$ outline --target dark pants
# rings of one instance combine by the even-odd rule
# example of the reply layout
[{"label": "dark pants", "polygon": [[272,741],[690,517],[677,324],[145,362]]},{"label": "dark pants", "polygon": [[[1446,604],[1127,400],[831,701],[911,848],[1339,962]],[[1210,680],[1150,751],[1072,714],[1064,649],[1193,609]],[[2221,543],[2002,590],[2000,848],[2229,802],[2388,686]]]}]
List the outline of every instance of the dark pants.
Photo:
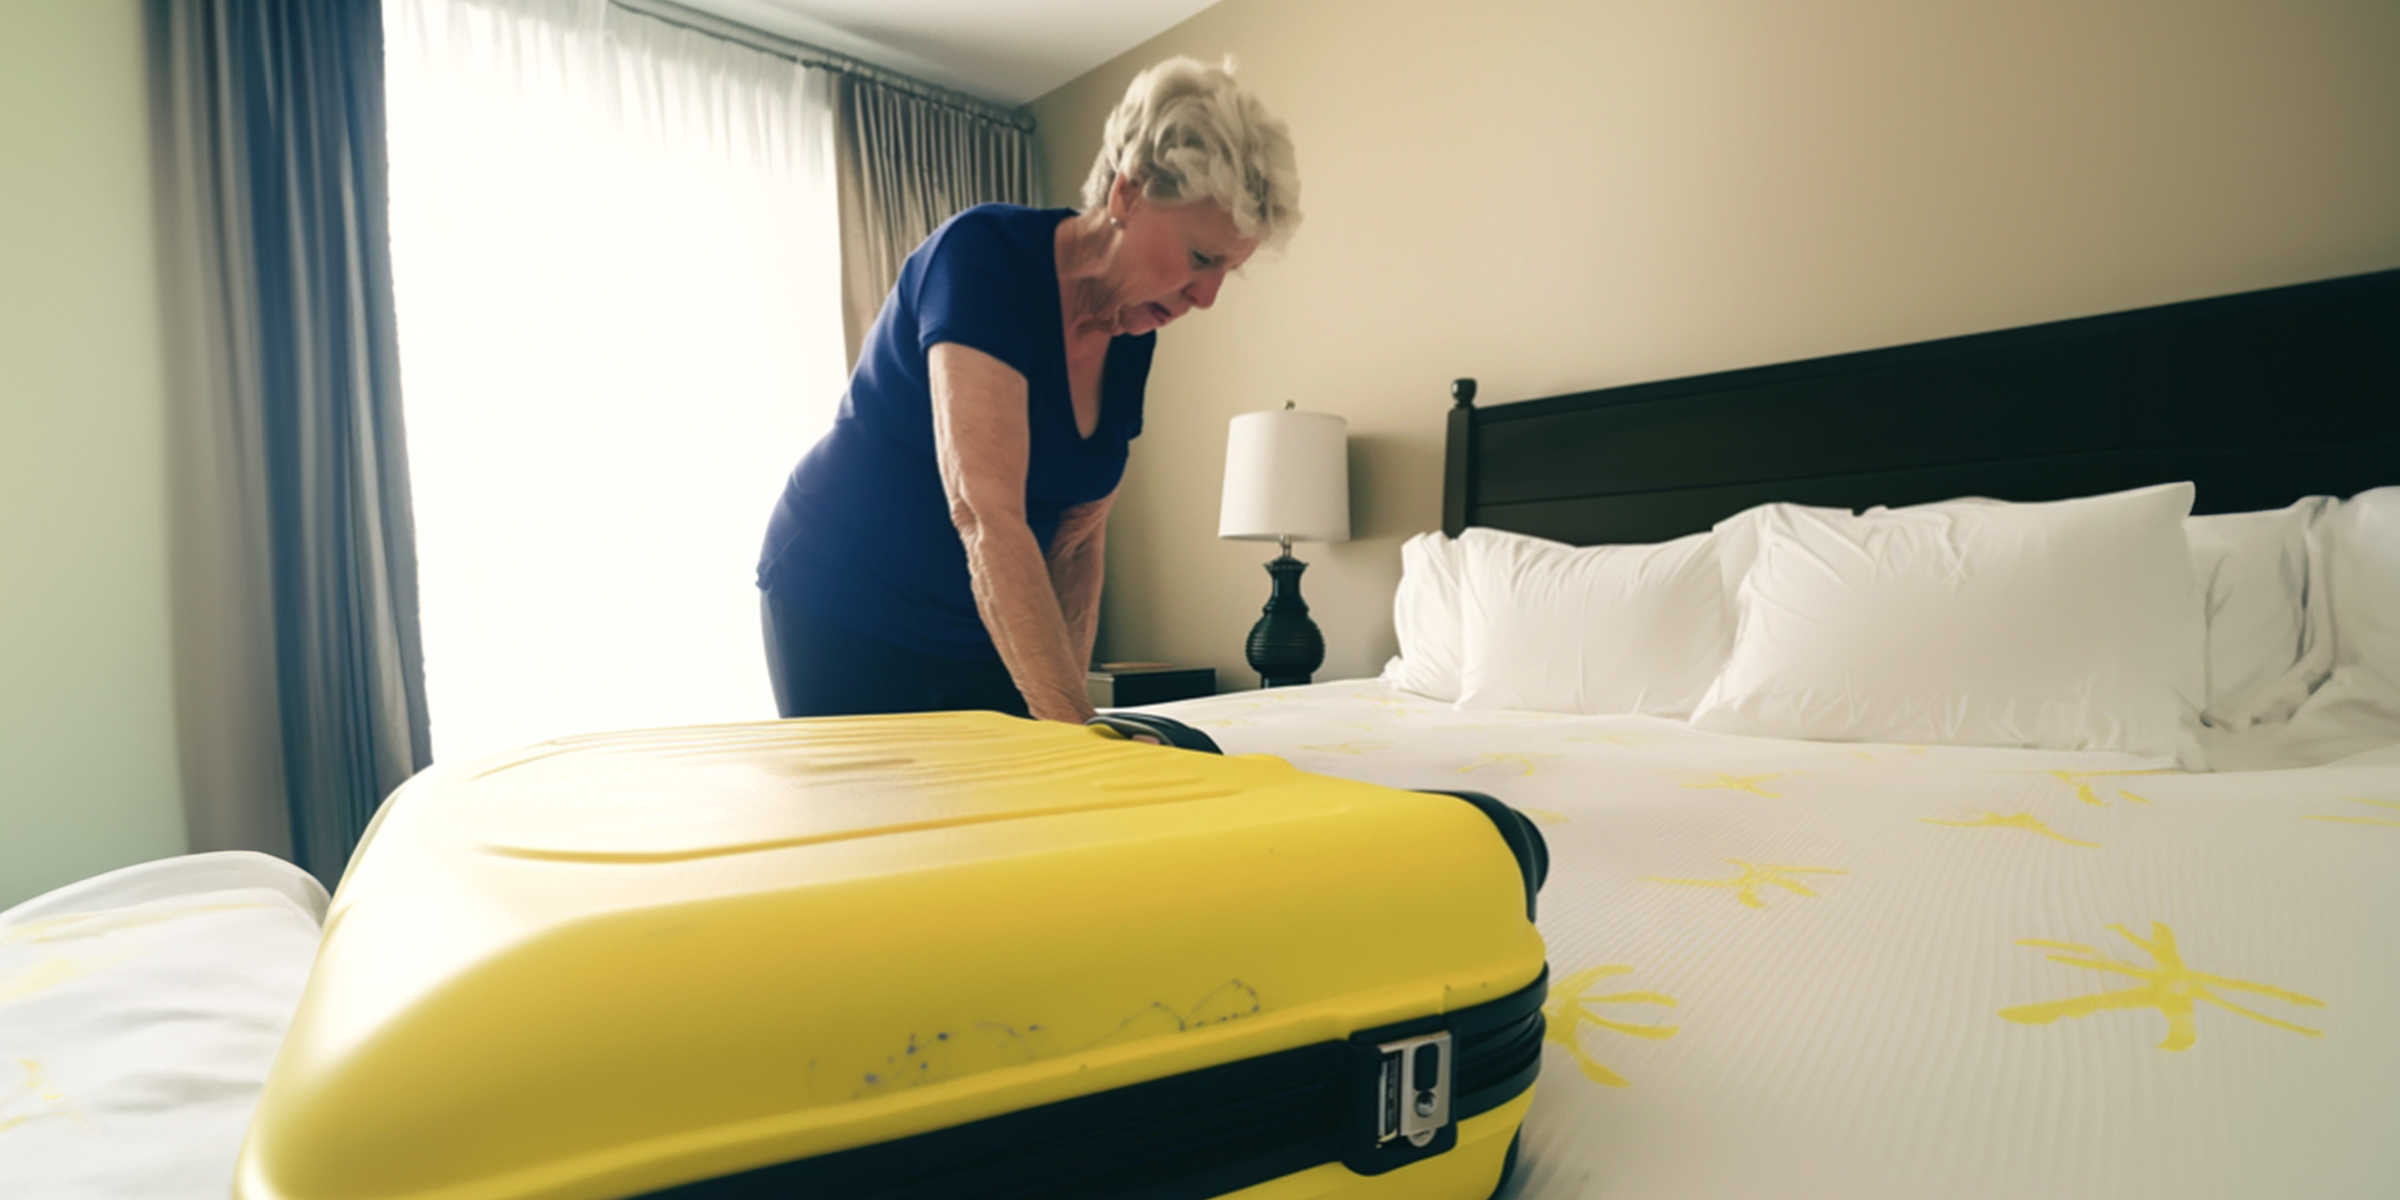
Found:
[{"label": "dark pants", "polygon": [[785,717],[970,710],[990,710],[1023,717],[1030,713],[1002,660],[950,658],[924,654],[869,638],[821,620],[762,592],[762,615],[767,659],[778,710]]}]

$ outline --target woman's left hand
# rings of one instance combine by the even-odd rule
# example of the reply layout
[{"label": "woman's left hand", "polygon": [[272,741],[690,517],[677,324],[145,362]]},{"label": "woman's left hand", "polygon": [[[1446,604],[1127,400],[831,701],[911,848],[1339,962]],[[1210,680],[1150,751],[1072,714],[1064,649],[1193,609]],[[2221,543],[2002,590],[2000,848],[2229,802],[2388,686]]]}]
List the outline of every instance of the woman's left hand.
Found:
[{"label": "woman's left hand", "polygon": [[[928,352],[936,456],[951,515],[965,548],[973,593],[983,621],[1034,717],[1080,724],[1095,713],[1084,688],[1089,646],[1072,636],[1052,574],[1026,518],[1024,498],[1030,451],[1026,379],[994,356],[963,345],[943,342]],[[1096,610],[1097,575],[1090,580]]]}]

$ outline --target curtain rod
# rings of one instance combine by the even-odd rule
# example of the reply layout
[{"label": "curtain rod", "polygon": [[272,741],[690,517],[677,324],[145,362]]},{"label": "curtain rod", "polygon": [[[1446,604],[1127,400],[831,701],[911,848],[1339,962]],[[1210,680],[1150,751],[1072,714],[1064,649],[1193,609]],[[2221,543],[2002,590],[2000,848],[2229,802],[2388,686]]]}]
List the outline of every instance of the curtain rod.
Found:
[{"label": "curtain rod", "polygon": [[967,114],[1031,134],[1036,122],[1022,112],[957,91],[930,84],[851,56],[776,35],[688,7],[673,0],[607,0],[613,6],[709,36],[733,42],[796,63],[858,77]]}]

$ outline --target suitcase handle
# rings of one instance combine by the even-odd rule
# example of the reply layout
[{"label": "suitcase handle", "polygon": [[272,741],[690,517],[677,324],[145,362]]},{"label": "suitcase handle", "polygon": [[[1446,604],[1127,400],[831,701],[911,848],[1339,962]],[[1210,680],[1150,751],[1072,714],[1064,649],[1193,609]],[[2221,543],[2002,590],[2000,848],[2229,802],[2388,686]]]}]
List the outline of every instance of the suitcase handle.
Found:
[{"label": "suitcase handle", "polygon": [[1149,737],[1166,746],[1211,754],[1222,754],[1221,749],[1204,733],[1172,718],[1146,713],[1123,712],[1097,715],[1084,724],[1107,735],[1127,740]]}]

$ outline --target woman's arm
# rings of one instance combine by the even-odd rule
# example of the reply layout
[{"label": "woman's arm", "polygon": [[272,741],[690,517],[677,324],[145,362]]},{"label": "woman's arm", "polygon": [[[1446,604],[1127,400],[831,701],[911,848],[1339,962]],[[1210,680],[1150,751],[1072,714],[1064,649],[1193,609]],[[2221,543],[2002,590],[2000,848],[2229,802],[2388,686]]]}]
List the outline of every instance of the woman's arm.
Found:
[{"label": "woman's arm", "polygon": [[1048,561],[1051,586],[1060,604],[1071,647],[1079,653],[1077,661],[1089,664],[1095,638],[1099,599],[1102,591],[1104,547],[1107,518],[1114,499],[1115,493],[1065,511],[1052,542]]},{"label": "woman's arm", "polygon": [[1072,638],[1050,571],[1025,515],[1024,492],[1031,450],[1026,381],[1017,371],[986,353],[953,343],[936,343],[928,357],[936,454],[951,515],[964,544],[978,610],[1033,717],[1079,723],[1095,714],[1084,689],[1089,643]]}]

